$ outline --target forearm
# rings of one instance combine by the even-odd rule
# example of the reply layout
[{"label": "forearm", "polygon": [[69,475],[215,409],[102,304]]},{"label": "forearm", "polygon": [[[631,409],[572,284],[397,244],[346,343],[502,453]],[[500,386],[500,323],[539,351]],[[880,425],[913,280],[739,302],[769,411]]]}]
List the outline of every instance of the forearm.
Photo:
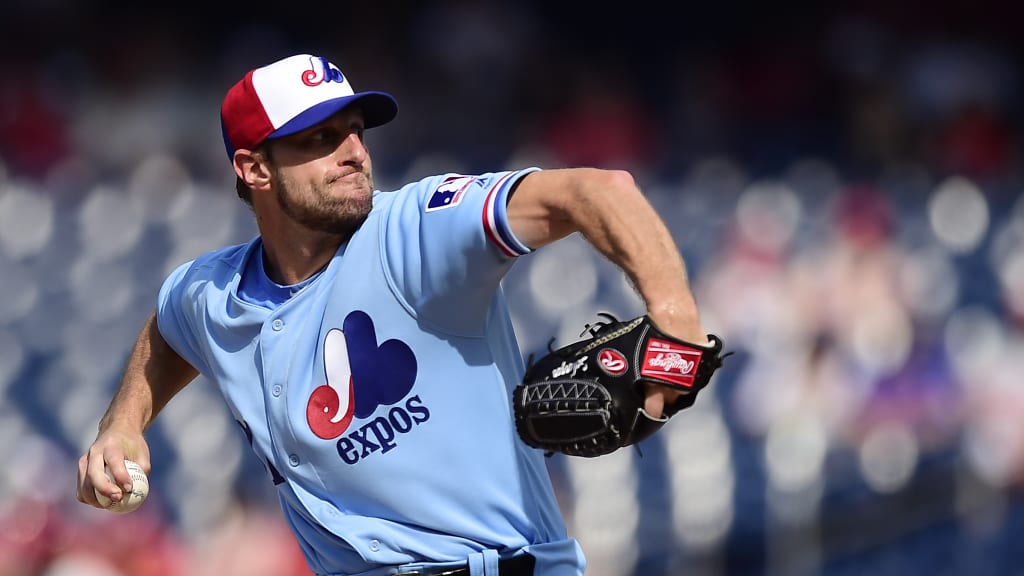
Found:
[{"label": "forearm", "polygon": [[660,317],[662,322],[695,322],[698,316],[696,305],[691,292],[684,262],[667,226],[626,173],[616,172],[606,176],[607,181],[588,179],[582,182],[578,192],[579,198],[571,203],[576,208],[566,212],[575,227],[591,245],[620,268],[627,275],[642,298],[651,314]]},{"label": "forearm", "polygon": [[154,315],[150,315],[140,333],[125,368],[119,388],[99,424],[100,433],[113,426],[124,427],[134,431],[143,432],[153,421],[169,400],[197,376],[198,372],[170,347],[159,333]]},{"label": "forearm", "polygon": [[624,271],[642,298],[652,318],[661,329],[682,338],[703,342],[706,336],[700,330],[697,308],[689,284],[684,262],[667,227],[627,172],[589,169],[540,171],[525,179],[509,205],[510,216],[520,239],[532,247],[537,248],[577,231],[597,250]]}]

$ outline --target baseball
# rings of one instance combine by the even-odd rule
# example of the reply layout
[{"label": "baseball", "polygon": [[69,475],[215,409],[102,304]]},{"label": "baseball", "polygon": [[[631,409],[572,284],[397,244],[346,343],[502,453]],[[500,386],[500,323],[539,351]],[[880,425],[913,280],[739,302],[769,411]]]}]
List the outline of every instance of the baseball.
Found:
[{"label": "baseball", "polygon": [[[125,459],[125,465],[132,479],[132,491],[122,496],[121,501],[114,503],[99,491],[95,491],[96,497],[101,506],[112,512],[119,513],[128,513],[137,509],[147,498],[149,491],[148,477],[143,470],[136,462]],[[106,473],[111,482],[116,483],[108,467]]]}]

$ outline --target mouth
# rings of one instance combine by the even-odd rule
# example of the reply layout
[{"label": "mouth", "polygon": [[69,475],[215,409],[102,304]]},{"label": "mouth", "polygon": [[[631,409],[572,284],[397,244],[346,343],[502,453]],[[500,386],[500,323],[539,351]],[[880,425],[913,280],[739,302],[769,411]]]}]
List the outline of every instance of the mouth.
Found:
[{"label": "mouth", "polygon": [[327,180],[328,185],[334,184],[339,182],[353,184],[361,184],[367,181],[366,175],[359,171],[346,172],[348,173],[329,176]]}]

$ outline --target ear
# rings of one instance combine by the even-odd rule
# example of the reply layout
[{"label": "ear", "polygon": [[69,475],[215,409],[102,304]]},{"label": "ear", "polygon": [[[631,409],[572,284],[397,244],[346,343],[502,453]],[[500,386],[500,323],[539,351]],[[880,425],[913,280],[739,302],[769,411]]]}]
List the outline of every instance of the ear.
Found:
[{"label": "ear", "polygon": [[262,154],[249,150],[243,149],[239,149],[235,151],[233,159],[233,167],[236,175],[252,189],[259,189],[269,186],[271,177],[269,168],[266,157]]}]

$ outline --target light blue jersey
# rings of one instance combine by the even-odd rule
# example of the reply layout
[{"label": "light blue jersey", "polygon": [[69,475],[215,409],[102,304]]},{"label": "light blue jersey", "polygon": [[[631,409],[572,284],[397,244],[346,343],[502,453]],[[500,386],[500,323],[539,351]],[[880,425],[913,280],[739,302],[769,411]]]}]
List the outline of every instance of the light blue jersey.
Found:
[{"label": "light blue jersey", "polygon": [[387,567],[417,562],[479,562],[480,554],[510,556],[523,550],[537,556],[536,575],[582,575],[584,563],[579,545],[567,536],[541,452],[519,441],[512,416],[511,393],[525,370],[499,283],[517,257],[530,251],[510,230],[504,210],[510,189],[529,170],[469,176],[450,174],[430,177],[393,192],[376,192],[369,217],[324,270],[276,307],[272,294],[239,296],[239,282],[260,250],[260,240],[207,253],[172,272],[159,292],[158,325],[163,338],[184,358],[217,385],[277,487],[284,512],[301,545],[311,569],[318,574],[387,574]]}]

